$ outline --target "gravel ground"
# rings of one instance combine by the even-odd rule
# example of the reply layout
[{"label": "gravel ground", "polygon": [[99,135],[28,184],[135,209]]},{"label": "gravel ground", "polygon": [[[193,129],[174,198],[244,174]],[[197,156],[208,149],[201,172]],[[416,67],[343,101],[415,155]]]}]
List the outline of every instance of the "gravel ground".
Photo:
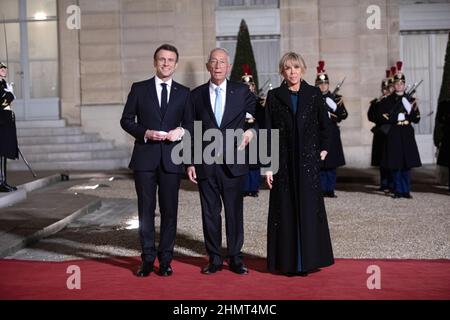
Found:
[{"label": "gravel ground", "polygon": [[[360,183],[340,183],[337,192],[338,198],[325,199],[335,258],[346,258],[450,259],[450,236],[449,193],[442,187],[427,185],[413,186],[413,199],[394,199],[375,190],[376,186]],[[103,179],[93,179],[89,184],[101,184],[98,189],[77,191],[104,198],[102,209],[83,217],[71,224],[64,230],[38,243],[32,247],[22,250],[8,258],[25,259],[56,260],[111,256],[136,256],[140,255],[137,231],[137,217],[136,198],[133,180],[123,178],[110,181]],[[196,187],[183,179],[179,202],[179,212],[176,255],[205,256],[203,240],[199,197]],[[269,190],[262,189],[258,198],[245,198],[244,206],[245,242],[243,250],[247,256],[266,257],[266,231]],[[227,244],[223,235],[223,246]]]}]

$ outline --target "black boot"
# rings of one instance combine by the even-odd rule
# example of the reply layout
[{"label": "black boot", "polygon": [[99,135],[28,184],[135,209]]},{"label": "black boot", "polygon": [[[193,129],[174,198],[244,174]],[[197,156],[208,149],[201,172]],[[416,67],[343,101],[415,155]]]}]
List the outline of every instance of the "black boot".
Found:
[{"label": "black boot", "polygon": [[0,192],[10,192],[15,191],[18,189],[16,187],[8,185],[6,181],[7,164],[6,166],[7,158],[5,157],[0,157]]}]

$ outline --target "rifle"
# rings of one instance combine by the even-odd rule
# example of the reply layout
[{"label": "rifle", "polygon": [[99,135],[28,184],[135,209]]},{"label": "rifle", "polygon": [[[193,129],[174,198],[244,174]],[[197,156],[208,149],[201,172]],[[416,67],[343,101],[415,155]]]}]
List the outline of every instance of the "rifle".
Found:
[{"label": "rifle", "polygon": [[[404,107],[403,106],[402,99],[400,99],[389,114],[389,119],[393,119],[401,112]],[[408,88],[404,94],[404,97],[409,101],[416,91],[416,90],[420,85],[423,81],[424,80],[420,80],[418,83],[414,83],[414,84],[411,88],[407,87]],[[392,125],[392,124],[388,123],[390,124],[385,124],[381,125],[379,129],[383,134],[387,135]]]},{"label": "rifle", "polygon": [[336,96],[340,89],[346,78],[345,76],[342,81],[339,83],[338,83],[336,87],[331,94],[331,95],[334,100]]},{"label": "rifle", "polygon": [[[408,87],[404,94],[404,97],[409,101],[411,98],[415,93],[417,89],[423,81],[424,80],[420,80],[417,84],[417,82],[409,88],[409,85]],[[402,100],[400,99],[390,113],[390,118],[392,118],[402,111],[403,107]]]}]

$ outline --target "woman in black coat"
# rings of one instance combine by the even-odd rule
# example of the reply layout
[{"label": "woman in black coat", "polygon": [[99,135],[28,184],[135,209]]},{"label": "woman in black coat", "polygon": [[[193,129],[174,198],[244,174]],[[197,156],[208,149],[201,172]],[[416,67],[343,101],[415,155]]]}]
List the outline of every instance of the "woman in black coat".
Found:
[{"label": "woman in black coat", "polygon": [[437,121],[439,121],[443,126],[443,132],[439,147],[439,152],[437,160],[437,165],[444,166],[449,168],[449,191],[450,189],[450,98],[441,102],[440,103],[438,109]]},{"label": "woman in black coat", "polygon": [[279,142],[279,154],[273,156],[279,156],[279,172],[266,172],[266,182],[271,190],[269,206],[267,255],[269,271],[292,275],[298,274],[303,276],[316,269],[332,265],[334,261],[327,219],[320,182],[320,161],[325,159],[329,145],[330,120],[320,90],[302,80],[306,67],[303,58],[296,53],[290,52],[284,55],[279,63],[280,73],[285,79],[280,87],[269,91],[266,102],[266,128],[270,130],[279,129],[279,141],[271,141],[271,144]]}]

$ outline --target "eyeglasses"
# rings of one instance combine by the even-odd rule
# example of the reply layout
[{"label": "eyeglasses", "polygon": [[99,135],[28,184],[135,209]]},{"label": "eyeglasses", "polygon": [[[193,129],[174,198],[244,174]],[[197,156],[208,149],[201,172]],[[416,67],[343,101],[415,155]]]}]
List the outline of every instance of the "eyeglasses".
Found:
[{"label": "eyeglasses", "polygon": [[225,66],[227,63],[226,61],[214,59],[210,59],[212,60],[209,60],[209,63],[212,65],[217,65],[221,67]]}]

